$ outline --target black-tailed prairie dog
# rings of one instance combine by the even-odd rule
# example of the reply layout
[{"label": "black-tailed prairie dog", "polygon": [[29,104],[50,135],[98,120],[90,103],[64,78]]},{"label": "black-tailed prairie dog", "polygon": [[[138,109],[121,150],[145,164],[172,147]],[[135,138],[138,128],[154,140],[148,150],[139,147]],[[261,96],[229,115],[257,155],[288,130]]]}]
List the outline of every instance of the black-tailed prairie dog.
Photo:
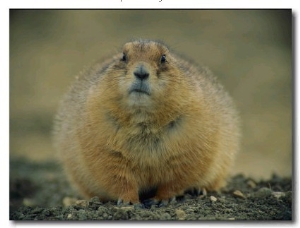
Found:
[{"label": "black-tailed prairie dog", "polygon": [[150,199],[154,202],[166,202],[190,189],[218,190],[225,184],[236,154],[239,148],[239,131],[238,116],[230,97],[212,74],[205,68],[194,65],[175,54],[160,42],[145,40],[136,40],[125,44],[120,52],[111,58],[104,61],[81,73],[62,101],[56,120],[55,129],[55,144],[68,177],[82,195],[86,197],[98,196],[102,201],[115,200],[121,203],[129,203],[136,204],[140,203],[139,195],[150,189],[155,189],[154,196]]}]

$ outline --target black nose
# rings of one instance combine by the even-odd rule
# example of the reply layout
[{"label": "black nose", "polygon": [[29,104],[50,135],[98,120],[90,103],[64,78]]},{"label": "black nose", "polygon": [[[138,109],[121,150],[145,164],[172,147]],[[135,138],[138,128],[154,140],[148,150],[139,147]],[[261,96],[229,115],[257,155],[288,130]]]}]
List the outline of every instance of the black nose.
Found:
[{"label": "black nose", "polygon": [[144,65],[139,65],[135,71],[134,70],[134,74],[137,79],[144,80],[148,78],[149,76],[149,71],[148,73],[147,69],[145,69]]}]

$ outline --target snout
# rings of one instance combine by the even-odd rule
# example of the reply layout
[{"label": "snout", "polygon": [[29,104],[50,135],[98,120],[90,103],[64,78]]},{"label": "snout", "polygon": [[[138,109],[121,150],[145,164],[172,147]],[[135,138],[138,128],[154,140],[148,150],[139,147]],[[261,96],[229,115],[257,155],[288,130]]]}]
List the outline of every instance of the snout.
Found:
[{"label": "snout", "polygon": [[144,64],[140,63],[136,68],[134,72],[133,73],[136,79],[139,80],[144,81],[142,80],[147,80],[149,77],[149,72],[145,66]]},{"label": "snout", "polygon": [[129,90],[129,93],[137,93],[149,95],[151,94],[150,84],[149,81],[150,73],[146,66],[142,63],[141,63],[139,64],[138,64],[133,72],[134,78],[134,80]]}]

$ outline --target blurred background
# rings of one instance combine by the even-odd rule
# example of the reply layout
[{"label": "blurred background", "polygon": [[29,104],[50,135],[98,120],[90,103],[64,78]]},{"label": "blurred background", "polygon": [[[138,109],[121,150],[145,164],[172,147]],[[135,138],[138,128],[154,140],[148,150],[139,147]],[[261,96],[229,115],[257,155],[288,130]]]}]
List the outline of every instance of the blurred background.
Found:
[{"label": "blurred background", "polygon": [[254,178],[267,178],[274,172],[282,176],[290,176],[292,172],[292,100],[293,94],[292,15],[290,10],[10,10],[10,159],[27,159],[37,162],[51,161],[55,159],[55,152],[52,146],[51,137],[53,118],[61,98],[75,77],[82,69],[95,61],[116,53],[123,43],[133,38],[159,39],[164,41],[170,48],[199,63],[209,67],[218,77],[233,97],[241,114],[242,122],[242,147],[237,159],[234,173],[243,173]]}]

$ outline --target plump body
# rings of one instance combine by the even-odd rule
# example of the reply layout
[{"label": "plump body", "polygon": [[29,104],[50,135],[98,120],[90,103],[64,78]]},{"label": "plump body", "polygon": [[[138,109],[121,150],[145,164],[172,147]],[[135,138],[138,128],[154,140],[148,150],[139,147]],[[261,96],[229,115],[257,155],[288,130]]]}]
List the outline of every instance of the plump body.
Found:
[{"label": "plump body", "polygon": [[142,40],[137,40],[125,44],[122,52],[103,62],[83,72],[73,85],[62,101],[57,117],[55,128],[55,144],[69,178],[83,196],[88,197],[98,196],[102,200],[118,200],[124,202],[139,203],[139,193],[152,189],[156,189],[154,200],[167,200],[175,196],[180,195],[187,189],[197,189],[218,190],[224,185],[239,146],[239,131],[237,115],[231,99],[214,77],[208,70],[193,65],[173,53],[164,45],[158,42]]}]

